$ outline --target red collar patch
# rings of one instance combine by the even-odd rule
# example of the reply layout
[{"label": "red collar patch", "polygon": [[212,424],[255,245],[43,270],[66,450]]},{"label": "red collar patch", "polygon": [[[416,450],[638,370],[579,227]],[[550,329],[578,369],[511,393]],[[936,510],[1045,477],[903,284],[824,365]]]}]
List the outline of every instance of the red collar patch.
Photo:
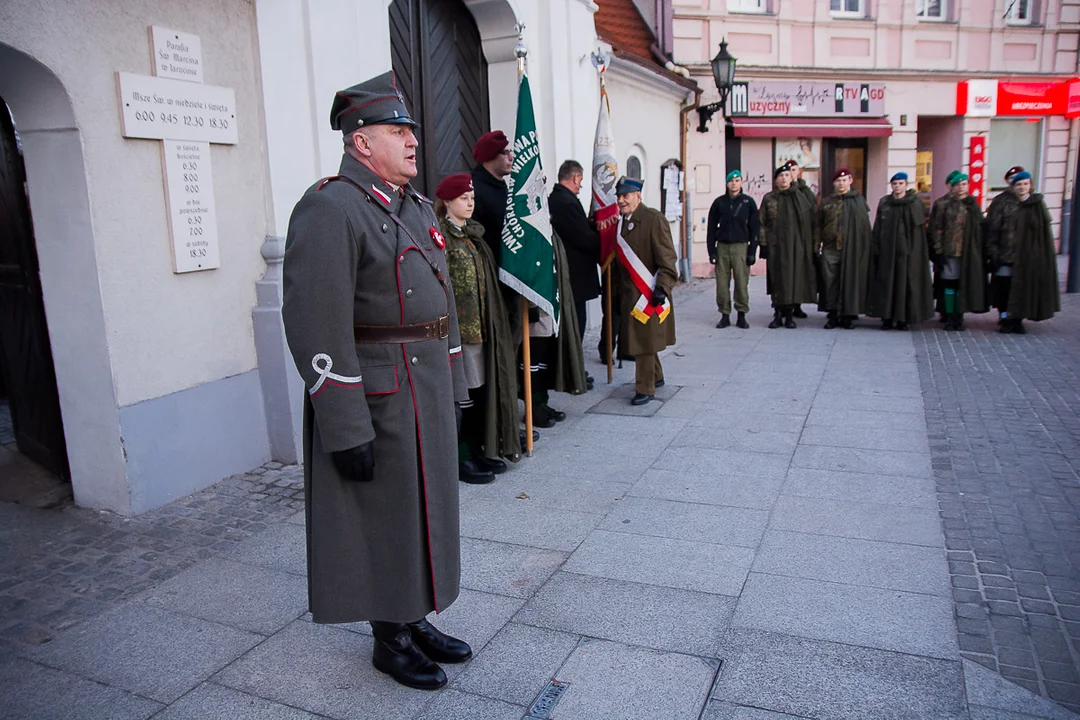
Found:
[{"label": "red collar patch", "polygon": [[435,244],[441,249],[445,249],[446,244],[443,236],[436,227],[430,227],[430,233],[431,237]]},{"label": "red collar patch", "polygon": [[372,184],[371,188],[382,201],[388,206],[391,204],[391,198],[385,193],[381,191]]}]

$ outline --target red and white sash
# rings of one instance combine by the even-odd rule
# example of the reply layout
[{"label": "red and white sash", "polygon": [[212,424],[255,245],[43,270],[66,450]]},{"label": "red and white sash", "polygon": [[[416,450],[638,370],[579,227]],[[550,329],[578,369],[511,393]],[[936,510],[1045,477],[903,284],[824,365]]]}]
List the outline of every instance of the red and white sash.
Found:
[{"label": "red and white sash", "polygon": [[631,311],[631,315],[641,323],[646,324],[651,316],[655,314],[661,324],[667,319],[671,309],[670,299],[666,297],[662,304],[654,305],[651,300],[658,273],[650,273],[644,264],[623,237],[620,229],[617,235],[616,251],[620,262],[627,271],[633,283],[641,294]]}]

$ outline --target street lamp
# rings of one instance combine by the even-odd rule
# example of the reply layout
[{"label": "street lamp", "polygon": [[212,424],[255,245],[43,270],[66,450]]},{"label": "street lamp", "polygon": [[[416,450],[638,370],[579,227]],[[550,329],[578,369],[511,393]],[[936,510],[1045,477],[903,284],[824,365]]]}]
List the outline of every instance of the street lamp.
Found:
[{"label": "street lamp", "polygon": [[704,133],[708,131],[707,123],[717,111],[723,111],[726,115],[726,101],[733,84],[737,59],[728,52],[726,38],[720,42],[720,49],[716,56],[711,60],[711,69],[715,85],[720,95],[720,101],[697,108],[699,119],[698,132]]}]

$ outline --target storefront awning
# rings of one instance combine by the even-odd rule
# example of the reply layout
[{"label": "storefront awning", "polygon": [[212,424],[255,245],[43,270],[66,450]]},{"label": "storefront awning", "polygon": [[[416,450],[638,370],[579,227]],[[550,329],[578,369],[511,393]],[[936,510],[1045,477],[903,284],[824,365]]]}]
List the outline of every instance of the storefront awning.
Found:
[{"label": "storefront awning", "polygon": [[880,117],[870,118],[848,117],[818,118],[768,117],[735,117],[731,118],[736,137],[886,137],[892,135],[892,127],[887,118]]}]

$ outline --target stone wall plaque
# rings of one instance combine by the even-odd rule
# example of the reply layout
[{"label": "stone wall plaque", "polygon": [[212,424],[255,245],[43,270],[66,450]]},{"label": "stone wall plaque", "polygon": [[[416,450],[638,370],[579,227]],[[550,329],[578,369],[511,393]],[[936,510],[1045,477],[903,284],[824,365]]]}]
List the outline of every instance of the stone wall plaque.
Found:
[{"label": "stone wall plaque", "polygon": [[235,145],[238,141],[235,93],[233,89],[173,79],[116,72],[122,117],[122,136],[129,138],[184,140]]},{"label": "stone wall plaque", "polygon": [[156,26],[151,26],[151,32],[154,74],[159,77],[176,79],[199,83],[203,83],[203,69],[200,38],[196,35],[172,30]]},{"label": "stone wall plaque", "polygon": [[218,268],[220,263],[215,200],[211,170],[209,143],[179,140],[163,140],[165,190],[173,249],[174,273],[185,273]]}]

